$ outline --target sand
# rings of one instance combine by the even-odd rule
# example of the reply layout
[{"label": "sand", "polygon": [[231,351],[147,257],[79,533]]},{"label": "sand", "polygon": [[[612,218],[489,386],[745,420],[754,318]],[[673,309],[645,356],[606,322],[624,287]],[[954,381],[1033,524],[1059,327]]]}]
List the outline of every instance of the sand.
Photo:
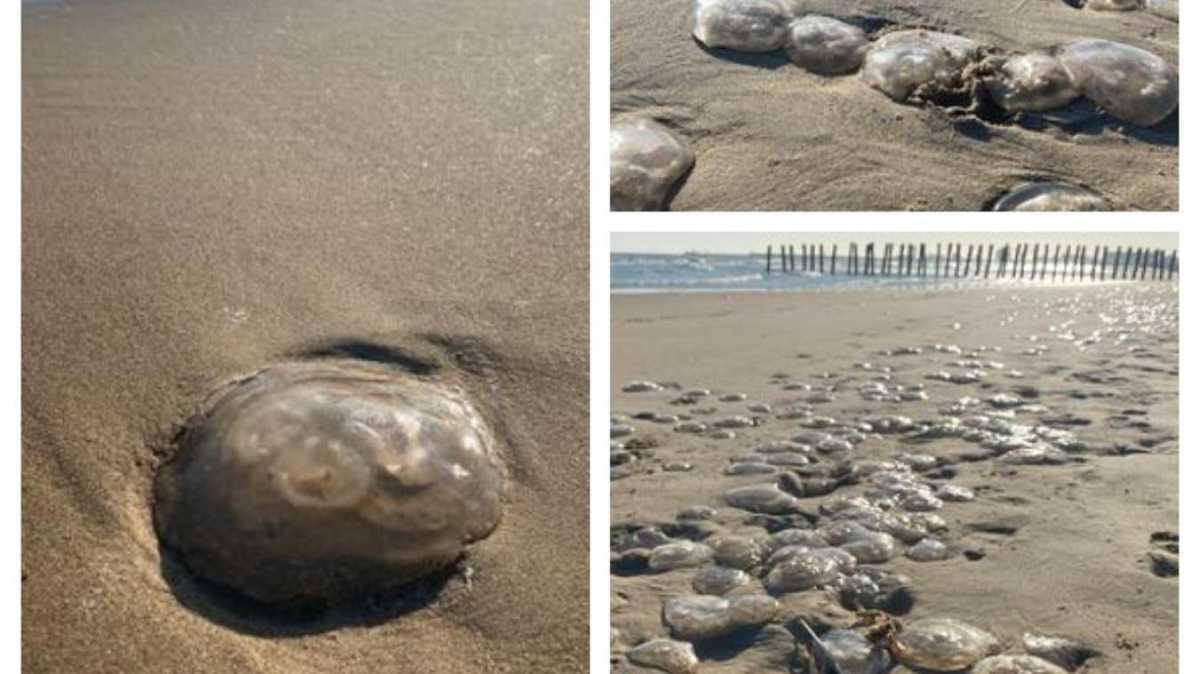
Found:
[{"label": "sand", "polygon": [[[520,0],[464,5],[440,3],[127,0],[26,6],[23,19],[22,656],[25,672],[168,672],[581,671],[587,663],[587,273],[579,255],[586,250],[587,4]],[[221,608],[158,548],[150,511],[152,475],[172,433],[220,383],[332,340],[362,341],[421,354],[464,382],[504,439],[513,478],[505,516],[496,533],[470,550],[471,586],[457,581],[423,607],[367,625],[352,613],[336,625],[292,626]]]},{"label": "sand", "polygon": [[[980,210],[1020,183],[1033,179],[1060,180],[1093,189],[1106,197],[1114,209],[1175,211],[1178,207],[1178,111],[1149,130],[1098,121],[1080,123],[1072,132],[1038,131],[968,116],[954,117],[942,109],[902,106],[865,84],[856,76],[825,78],[792,66],[782,50],[765,55],[716,50],[708,54],[689,34],[690,1],[614,0],[612,4],[611,103],[613,116],[642,115],[656,118],[685,136],[697,154],[695,167],[671,203],[672,210]],[[1178,24],[1142,11],[1120,13],[1077,10],[1062,0],[1033,0],[998,3],[956,0],[889,2],[807,0],[799,5],[809,12],[847,18],[870,17],[872,26],[920,27],[960,34],[1008,52],[1034,51],[1079,38],[1106,38],[1144,48],[1177,65]]]},{"label": "sand", "polygon": [[[1085,641],[1104,653],[1086,672],[1177,672],[1179,599],[1177,578],[1158,577],[1150,571],[1151,532],[1178,531],[1178,377],[1177,296],[1170,284],[1149,282],[1092,288],[978,289],[937,292],[892,290],[753,294],[664,294],[612,297],[612,413],[632,415],[644,409],[681,414],[689,409],[717,407],[711,418],[740,413],[752,402],[770,402],[776,411],[806,394],[767,383],[772,374],[787,373],[795,382],[838,383],[837,401],[816,406],[816,413],[842,419],[882,413],[933,419],[936,410],[964,396],[1010,392],[1017,386],[1037,386],[1041,403],[1057,415],[1068,411],[1089,423],[1071,429],[1091,447],[1080,462],[1057,466],[1009,466],[989,461],[956,464],[960,474],[950,482],[977,490],[973,503],[947,503],[939,513],[951,526],[944,538],[954,546],[984,552],[982,560],[970,561],[960,554],[947,561],[918,564],[901,556],[882,566],[911,576],[916,603],[906,620],[945,614],[990,630],[1018,652],[1023,631],[1062,635]],[[657,440],[653,456],[634,463],[632,474],[611,482],[613,524],[671,522],[679,510],[695,504],[717,508],[716,522],[728,533],[762,533],[762,529],[740,525],[747,513],[727,507],[720,495],[728,487],[774,481],[773,476],[721,476],[730,457],[746,454],[763,439],[786,438],[800,430],[796,422],[767,417],[766,425],[737,431],[735,440],[717,440],[671,432],[671,427],[634,419],[635,438]],[[644,638],[666,634],[659,617],[663,597],[690,593],[695,568],[656,574],[612,575],[614,658]],[[882,350],[935,343],[1003,347],[987,356],[1025,374],[1020,380],[990,373],[991,389],[922,380],[923,375],[961,357],[932,351],[910,356],[880,357]],[[1131,301],[1147,308],[1163,302],[1167,320],[1119,345],[1110,334],[1085,349],[1053,336],[1072,329],[1079,339],[1105,327],[1100,316],[1121,317]],[[895,367],[897,382],[926,384],[929,402],[866,403],[855,390],[868,373],[853,366],[857,361]],[[956,438],[911,445],[888,436],[866,441],[855,450],[855,460],[915,451],[944,457],[973,444]],[[689,407],[668,405],[680,392],[620,393],[620,385],[637,378],[712,389],[714,396]],[[765,667],[764,654],[733,651],[702,662],[700,672],[750,672]],[[997,521],[1016,528],[1012,534],[973,532],[968,524]],[[1123,456],[1100,455],[1117,442],[1141,447],[1148,452]],[[671,461],[693,463],[691,472],[665,472],[660,468]],[[1092,372],[1119,378],[1108,384],[1090,383],[1080,376]],[[718,403],[717,394],[747,393],[747,402]],[[803,502],[809,510],[854,488]],[[1050,347],[1040,357],[1019,354],[1036,343]],[[794,597],[820,598],[820,591],[809,591]],[[1075,321],[1054,333],[1048,327]]]}]

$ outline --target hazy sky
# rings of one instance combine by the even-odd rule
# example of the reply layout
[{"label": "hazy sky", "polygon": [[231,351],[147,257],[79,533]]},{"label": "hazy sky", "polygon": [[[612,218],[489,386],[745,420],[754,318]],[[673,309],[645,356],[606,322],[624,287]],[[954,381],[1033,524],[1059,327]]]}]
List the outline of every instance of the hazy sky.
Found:
[{"label": "hazy sky", "polygon": [[680,253],[690,251],[713,253],[763,253],[768,245],[813,243],[844,246],[853,241],[857,242],[933,244],[950,242],[966,244],[981,243],[1014,243],[1079,244],[1109,246],[1140,246],[1172,250],[1178,247],[1177,233],[1069,232],[1053,233],[1039,232],[964,233],[960,232],[930,232],[922,233],[900,232],[798,232],[794,233],[612,233],[611,238],[612,252],[665,253]]}]

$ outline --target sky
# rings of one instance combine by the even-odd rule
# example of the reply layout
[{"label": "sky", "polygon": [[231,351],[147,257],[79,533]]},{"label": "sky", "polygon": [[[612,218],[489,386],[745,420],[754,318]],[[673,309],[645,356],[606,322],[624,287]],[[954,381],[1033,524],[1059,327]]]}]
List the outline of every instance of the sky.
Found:
[{"label": "sky", "polygon": [[1134,232],[1012,232],[990,233],[942,232],[876,232],[712,233],[612,233],[611,250],[615,253],[680,253],[692,251],[706,253],[763,253],[768,245],[778,246],[784,244],[798,246],[805,243],[846,246],[850,242],[935,244],[942,243],[983,244],[1024,243],[1146,247],[1173,250],[1178,248],[1178,235],[1174,233]]}]

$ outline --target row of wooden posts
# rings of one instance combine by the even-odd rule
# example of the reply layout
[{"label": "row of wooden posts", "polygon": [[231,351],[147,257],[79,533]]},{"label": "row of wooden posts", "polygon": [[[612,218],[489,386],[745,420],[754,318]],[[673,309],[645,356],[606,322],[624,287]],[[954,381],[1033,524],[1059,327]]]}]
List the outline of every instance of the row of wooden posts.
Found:
[{"label": "row of wooden posts", "polygon": [[[925,244],[883,244],[881,253],[877,256],[875,243],[866,243],[861,252],[858,243],[851,243],[844,259],[843,274],[853,276],[910,276],[944,278],[983,277],[1005,278],[1035,280],[1156,280],[1173,280],[1177,269],[1177,251],[1147,248],[1117,247],[1111,253],[1108,246],[1093,246],[1090,255],[1086,245],[1055,244],[1052,252],[1049,244],[986,244],[968,244],[964,257],[962,244],[947,244],[943,256],[943,243],[936,244],[932,256],[926,254],[932,249]],[[835,243],[827,259],[825,244],[800,244],[800,271],[825,273],[838,274],[838,247]],[[777,265],[772,246],[768,245],[766,257],[767,274],[797,272],[796,246],[779,245]]]}]

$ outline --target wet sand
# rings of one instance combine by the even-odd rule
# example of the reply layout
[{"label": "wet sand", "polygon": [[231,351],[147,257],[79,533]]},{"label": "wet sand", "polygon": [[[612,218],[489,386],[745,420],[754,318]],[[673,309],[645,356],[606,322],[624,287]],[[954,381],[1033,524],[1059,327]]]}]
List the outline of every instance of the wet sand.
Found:
[{"label": "wet sand", "polygon": [[[692,504],[714,507],[717,535],[765,535],[764,529],[744,523],[750,513],[727,506],[721,492],[732,487],[774,482],[775,475],[724,476],[725,465],[768,440],[785,439],[804,429],[776,415],[812,393],[782,388],[784,382],[836,387],[835,401],[813,405],[813,413],[848,422],[875,414],[905,415],[915,420],[938,419],[940,411],[965,396],[985,397],[1034,386],[1044,412],[1017,412],[1016,423],[1059,423],[1088,445],[1063,465],[1008,465],[996,459],[968,462],[954,457],[975,443],[957,437],[918,442],[900,435],[869,436],[851,451],[852,460],[891,459],[902,453],[926,453],[949,461],[958,474],[947,482],[976,490],[974,502],[944,504],[938,513],[950,527],[940,536],[956,554],[946,561],[917,563],[902,555],[876,567],[909,575],[915,604],[902,621],[945,615],[988,629],[1020,653],[1023,632],[1050,633],[1084,641],[1104,653],[1081,672],[1177,672],[1178,578],[1154,575],[1149,559],[1152,532],[1178,532],[1178,377],[1177,294],[1167,283],[1142,283],[1091,288],[983,289],[937,292],[891,290],[793,293],[613,296],[612,308],[612,411],[638,430],[613,442],[626,445],[636,439],[652,448],[632,451],[639,459],[612,469],[613,525],[662,526]],[[614,662],[627,666],[622,654],[645,639],[667,635],[660,616],[664,597],[692,594],[697,567],[657,573],[613,573]],[[699,671],[748,672],[781,667],[791,655],[791,639],[783,645],[769,640],[753,648],[719,643],[705,646]],[[736,430],[732,441],[674,432],[671,425],[633,418],[640,411],[687,414],[702,422],[737,414],[762,417],[762,426]],[[936,343],[973,347],[997,346],[982,359],[1004,363],[1004,370],[989,371],[981,384],[953,384],[923,378],[965,357],[931,350]],[[885,366],[893,367],[893,383],[924,384],[928,401],[867,402],[857,389]],[[834,624],[855,618],[817,590],[782,595],[781,625],[794,615],[823,615]],[[710,388],[713,394],[691,405],[671,405],[681,389],[622,394],[620,386],[634,379]],[[806,511],[863,490],[846,486],[827,496],[800,500]],[[922,354],[885,356],[880,352],[906,346],[924,346]],[[774,414],[751,414],[746,408],[757,401],[771,404]],[[732,392],[748,394],[744,402],[718,402],[718,396]],[[690,472],[665,472],[669,463],[692,463]],[[1048,348],[1038,356],[1022,353],[1040,344]],[[1098,329],[1099,340],[1082,344]],[[973,562],[964,552],[983,553]]]},{"label": "wet sand", "polygon": [[[587,274],[574,255],[586,247],[587,4],[542,0],[462,6],[433,2],[202,2],[133,0],[25,6],[23,21],[22,641],[25,672],[581,671],[587,663]],[[457,578],[420,601],[301,623],[264,616],[198,585],[158,544],[151,520],[152,478],[175,430],[221,383],[262,367],[328,349],[335,342],[344,354],[401,351],[435,364],[444,377],[463,383],[501,437],[511,473],[509,500],[499,529],[469,551],[470,583]]]},{"label": "wet sand", "polygon": [[[671,203],[671,210],[981,210],[1018,184],[1031,180],[1059,180],[1093,189],[1120,210],[1178,210],[1178,111],[1150,129],[1140,129],[1100,119],[1073,118],[1062,131],[1050,124],[1040,130],[968,116],[953,116],[942,108],[902,106],[853,76],[825,78],[792,65],[782,50],[763,55],[704,49],[692,38],[689,26],[690,1],[613,0],[612,8],[611,101],[613,117],[636,115],[656,118],[680,133],[697,153],[695,166]],[[872,30],[911,26],[960,34],[997,49],[1014,52],[1035,51],[1075,39],[1102,38],[1132,44],[1178,65],[1178,24],[1144,11],[1102,12],[1076,9],[1062,0],[1031,0],[998,4],[971,0],[931,0],[915,3],[815,0],[799,3],[805,12],[862,21]]]}]

